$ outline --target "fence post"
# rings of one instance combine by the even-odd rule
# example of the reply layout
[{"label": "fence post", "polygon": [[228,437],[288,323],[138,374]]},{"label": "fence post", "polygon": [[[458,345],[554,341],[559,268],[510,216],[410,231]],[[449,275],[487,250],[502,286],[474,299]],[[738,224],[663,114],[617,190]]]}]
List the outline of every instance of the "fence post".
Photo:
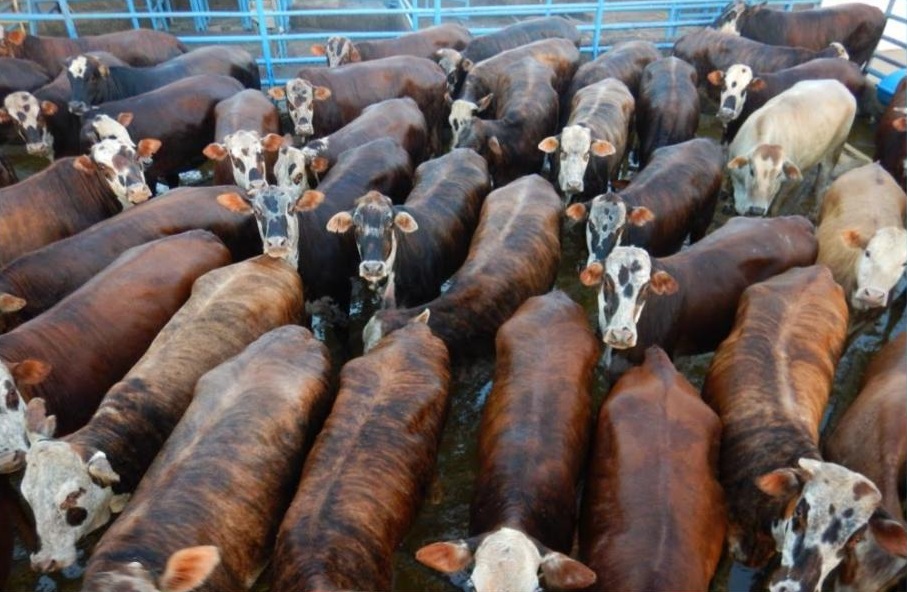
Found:
[{"label": "fence post", "polygon": [[434,0],[433,5],[434,12],[433,15],[433,24],[437,25],[441,24],[441,0]]},{"label": "fence post", "polygon": [[604,12],[604,4],[605,0],[597,0],[594,26],[592,47],[593,53],[593,59],[598,58],[600,47],[600,39],[602,28],[602,23]]},{"label": "fence post", "polygon": [[259,34],[261,38],[262,50],[262,54],[265,64],[266,76],[268,80],[268,86],[274,86],[274,79],[273,64],[270,45],[270,40],[264,13],[263,0],[255,0],[255,4],[257,16]]}]

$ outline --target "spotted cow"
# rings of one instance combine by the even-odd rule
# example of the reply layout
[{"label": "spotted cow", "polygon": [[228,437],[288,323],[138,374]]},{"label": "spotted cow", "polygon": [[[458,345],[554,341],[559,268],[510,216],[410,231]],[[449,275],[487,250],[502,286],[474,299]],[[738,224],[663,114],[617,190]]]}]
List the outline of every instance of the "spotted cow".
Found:
[{"label": "spotted cow", "polygon": [[349,38],[341,36],[331,36],[325,44],[314,44],[311,48],[312,54],[326,57],[328,67],[334,67],[353,62],[365,61],[400,55],[428,58],[432,58],[439,49],[463,50],[473,37],[468,29],[459,23],[443,23],[390,39],[364,40],[353,43]]},{"label": "spotted cow", "polygon": [[294,133],[302,138],[303,142],[309,137],[315,135],[314,124],[314,114],[315,102],[327,101],[331,96],[331,91],[327,87],[314,85],[304,79],[296,78],[286,82],[285,88],[275,87],[269,90],[269,96],[276,100],[286,100],[288,112],[294,126]]}]

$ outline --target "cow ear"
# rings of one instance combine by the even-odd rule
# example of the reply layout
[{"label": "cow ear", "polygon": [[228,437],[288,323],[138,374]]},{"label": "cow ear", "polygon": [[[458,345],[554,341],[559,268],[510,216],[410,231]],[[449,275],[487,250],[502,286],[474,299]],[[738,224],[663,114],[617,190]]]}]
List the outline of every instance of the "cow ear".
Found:
[{"label": "cow ear", "polygon": [[419,229],[418,223],[409,213],[401,211],[396,214],[394,218],[394,225],[404,233],[411,233]]},{"label": "cow ear", "polygon": [[767,473],[756,478],[755,483],[760,490],[767,495],[777,498],[788,499],[798,493],[804,484],[804,473],[796,469],[786,467]]},{"label": "cow ear", "polygon": [[159,139],[151,138],[147,138],[142,140],[138,143],[137,150],[137,154],[139,158],[146,159],[155,154],[161,147],[162,143]]},{"label": "cow ear", "polygon": [[893,120],[891,125],[894,130],[899,132],[903,132],[907,131],[907,117],[900,117]]},{"label": "cow ear", "polygon": [[842,232],[842,240],[846,246],[852,248],[865,249],[868,244],[868,239],[861,235],[858,229],[847,229]]},{"label": "cow ear", "polygon": [[115,472],[106,456],[102,451],[97,451],[87,463],[87,467],[90,478],[101,487],[107,487],[120,481],[120,476]]},{"label": "cow ear", "polygon": [[322,192],[315,190],[306,190],[297,200],[293,209],[296,212],[302,212],[314,210],[324,201],[325,197]]},{"label": "cow ear", "polygon": [[129,126],[133,120],[134,116],[132,112],[124,112],[118,114],[116,119],[119,123],[125,127]]},{"label": "cow ear", "polygon": [[551,154],[558,148],[559,144],[557,137],[553,136],[549,136],[541,141],[538,145],[539,150],[547,154]]},{"label": "cow ear", "polygon": [[718,70],[714,70],[707,75],[707,80],[714,86],[722,86],[724,79],[724,72]]},{"label": "cow ear", "polygon": [[493,93],[489,93],[480,99],[477,103],[476,113],[481,113],[488,109],[492,102],[494,97]]},{"label": "cow ear", "polygon": [[217,547],[209,545],[184,548],[175,552],[168,558],[164,572],[160,579],[159,586],[162,592],[189,592],[201,586],[209,577],[220,562],[220,554]]},{"label": "cow ear", "polygon": [[679,287],[676,281],[671,275],[664,271],[657,271],[650,277],[649,288],[654,294],[661,295],[671,295],[677,292]]},{"label": "cow ear", "polygon": [[14,45],[21,46],[26,37],[26,32],[19,30],[15,30],[6,33],[4,37],[5,39]]},{"label": "cow ear", "polygon": [[412,318],[411,322],[416,323],[428,324],[429,322],[431,313],[429,308],[427,308],[413,318]]},{"label": "cow ear", "polygon": [[473,553],[466,541],[459,540],[451,542],[439,542],[430,544],[419,549],[416,553],[416,560],[425,565],[440,572],[448,574],[463,571],[473,560]]},{"label": "cow ear", "polygon": [[727,163],[727,168],[732,170],[740,168],[747,165],[749,161],[747,157],[743,156],[737,156]]},{"label": "cow ear", "polygon": [[268,90],[268,96],[275,100],[281,100],[285,99],[286,95],[284,89],[279,87],[274,87]]},{"label": "cow ear", "polygon": [[54,115],[58,112],[58,106],[54,103],[46,100],[41,102],[41,112],[46,116],[50,117]]},{"label": "cow ear", "polygon": [[315,100],[322,101],[329,99],[333,95],[330,89],[326,87],[320,86],[316,86],[313,90],[313,96]]},{"label": "cow ear", "polygon": [[94,173],[97,170],[95,165],[91,158],[85,155],[82,155],[74,159],[73,164],[74,168],[79,171],[88,174]]},{"label": "cow ear", "polygon": [[474,66],[474,62],[467,58],[461,59],[460,65],[461,69],[465,72],[469,72]]},{"label": "cow ear", "polygon": [[251,213],[253,210],[250,204],[237,193],[233,192],[234,193],[226,193],[218,195],[216,199],[217,203],[229,210],[233,212],[246,214]]},{"label": "cow ear", "polygon": [[277,152],[284,143],[284,137],[274,133],[268,133],[261,141],[262,148],[268,152]]},{"label": "cow ear", "polygon": [[499,158],[503,157],[503,149],[500,142],[496,136],[491,136],[488,140],[488,146],[492,154]]},{"label": "cow ear", "polygon": [[596,261],[584,267],[579,276],[580,282],[587,287],[593,287],[598,286],[602,283],[603,277],[603,267],[601,262]]},{"label": "cow ear", "polygon": [[30,400],[26,406],[25,415],[25,421],[26,431],[30,443],[34,443],[38,440],[52,438],[56,430],[56,417],[53,415],[47,417],[46,410],[46,405],[44,399],[39,396]]},{"label": "cow ear", "polygon": [[588,212],[585,203],[575,203],[567,207],[565,211],[566,217],[574,221],[579,222],[585,220]]},{"label": "cow ear", "polygon": [[317,156],[312,159],[310,166],[311,170],[316,173],[323,173],[328,170],[329,164],[328,159],[323,156]]},{"label": "cow ear", "polygon": [[311,53],[316,56],[323,57],[326,55],[326,48],[324,44],[313,44],[310,49]]},{"label": "cow ear", "polygon": [[800,169],[795,164],[788,160],[783,162],[782,168],[783,172],[788,180],[798,181],[802,179],[802,175]]},{"label": "cow ear", "polygon": [[10,122],[14,119],[5,108],[0,108],[0,123],[6,124]]},{"label": "cow ear", "polygon": [[341,211],[332,216],[327,223],[326,228],[329,231],[335,233],[347,233],[353,226],[353,220],[351,214],[345,211]]},{"label": "cow ear", "polygon": [[26,359],[26,360],[8,365],[11,374],[17,385],[35,385],[44,381],[49,374],[52,368],[50,364],[43,361],[32,359]]},{"label": "cow ear", "polygon": [[8,293],[0,293],[0,313],[9,313],[16,312],[24,308],[27,303],[25,299],[13,295]]},{"label": "cow ear", "polygon": [[98,69],[100,76],[105,78],[109,76],[110,72],[108,66],[104,64],[99,64]]},{"label": "cow ear", "polygon": [[641,205],[640,207],[632,208],[628,215],[628,221],[635,226],[642,226],[647,223],[653,221],[655,217],[654,213],[649,209]]},{"label": "cow ear", "polygon": [[203,149],[203,155],[209,159],[220,161],[224,159],[228,156],[227,150],[223,144],[212,142]]},{"label": "cow ear", "polygon": [[540,567],[545,580],[545,589],[568,590],[584,589],[595,583],[597,576],[593,571],[581,563],[559,552],[548,552],[544,556]]},{"label": "cow ear", "polygon": [[360,52],[358,50],[355,46],[351,44],[352,46],[349,56],[351,62],[360,62],[362,61]]},{"label": "cow ear", "polygon": [[747,87],[748,91],[756,92],[760,92],[764,90],[766,86],[766,84],[763,79],[759,78],[753,78]]},{"label": "cow ear", "polygon": [[885,517],[881,515],[874,515],[869,522],[869,527],[875,539],[877,545],[892,555],[907,559],[907,532],[904,527],[900,522]]},{"label": "cow ear", "polygon": [[591,143],[591,150],[594,155],[600,157],[606,157],[616,153],[616,148],[610,142],[603,140],[596,140]]}]

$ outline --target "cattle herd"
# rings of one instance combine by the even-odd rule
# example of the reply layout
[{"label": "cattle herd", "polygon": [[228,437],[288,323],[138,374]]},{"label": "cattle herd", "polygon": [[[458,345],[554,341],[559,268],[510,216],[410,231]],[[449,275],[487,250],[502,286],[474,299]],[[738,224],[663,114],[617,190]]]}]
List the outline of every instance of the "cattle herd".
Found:
[{"label": "cattle herd", "polygon": [[[444,24],[390,40],[356,42],[338,36],[312,48],[329,66],[304,67],[285,86],[262,93],[256,60],[239,48],[187,49],[169,34],[141,29],[71,40],[0,29],[0,129],[50,165],[24,180],[0,157],[0,587],[7,590],[15,532],[29,552],[32,569],[51,573],[75,564],[80,540],[111,523],[90,552],[81,585],[84,592],[234,592],[264,581],[271,591],[392,590],[392,560],[430,488],[451,403],[451,368],[493,354],[495,375],[481,415],[468,531],[451,540],[438,531],[414,555],[424,571],[482,592],[707,590],[723,554],[765,572],[770,592],[887,591],[907,574],[907,529],[902,505],[907,454],[907,335],[895,336],[873,357],[860,393],[831,434],[819,434],[839,359],[859,320],[886,310],[907,263],[905,164],[905,80],[877,124],[875,163],[832,175],[868,88],[862,72],[886,26],[883,13],[860,3],[790,13],[734,1],[714,23],[679,39],[667,57],[648,41],[624,41],[590,62],[580,55],[580,31],[564,17],[532,18],[475,39],[461,24]],[[553,286],[562,262],[562,238],[583,228],[589,258],[571,263],[596,306],[592,313]],[[673,366],[673,357],[715,351],[701,393]],[[791,187],[813,182],[818,205],[810,217],[792,214]],[[179,187],[179,174],[214,160],[214,186]],[[695,136],[702,111],[714,112],[725,128],[723,142]],[[596,418],[592,378],[598,366],[614,379]],[[722,192],[737,215],[710,233]],[[351,305],[373,312],[361,333],[349,330]],[[324,325],[341,335],[340,354],[322,344]]]}]

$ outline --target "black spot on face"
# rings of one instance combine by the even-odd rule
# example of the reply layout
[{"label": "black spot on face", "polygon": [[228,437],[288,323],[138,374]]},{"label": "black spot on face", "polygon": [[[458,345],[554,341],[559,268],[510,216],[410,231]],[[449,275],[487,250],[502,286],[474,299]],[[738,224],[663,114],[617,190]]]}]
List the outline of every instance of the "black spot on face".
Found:
[{"label": "black spot on face", "polygon": [[619,270],[618,275],[618,282],[621,287],[625,286],[629,282],[630,276],[630,271],[628,267],[622,265]]},{"label": "black spot on face", "polygon": [[854,513],[854,509],[852,508],[847,508],[843,513],[844,518],[849,518],[853,517]]},{"label": "black spot on face", "polygon": [[837,544],[841,535],[841,531],[843,524],[841,520],[837,518],[834,518],[831,523],[822,535],[822,542],[830,544]]},{"label": "black spot on face", "polygon": [[830,504],[829,507],[828,511],[830,515],[834,515],[836,512],[836,508],[834,504]]},{"label": "black spot on face", "polygon": [[87,517],[87,512],[85,508],[76,506],[66,510],[66,522],[71,526],[78,526],[82,524]]}]

